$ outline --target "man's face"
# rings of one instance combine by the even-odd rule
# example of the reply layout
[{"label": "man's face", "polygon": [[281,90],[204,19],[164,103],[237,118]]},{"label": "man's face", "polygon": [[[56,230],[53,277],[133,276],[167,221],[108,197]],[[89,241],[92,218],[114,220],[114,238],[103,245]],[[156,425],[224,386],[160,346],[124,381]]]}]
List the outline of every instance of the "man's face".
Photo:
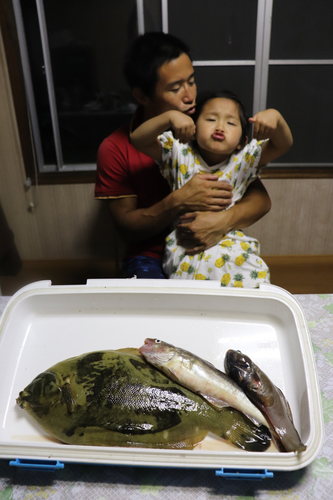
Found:
[{"label": "man's face", "polygon": [[180,57],[165,63],[158,69],[158,80],[153,97],[149,101],[148,105],[151,116],[155,116],[167,111],[173,110],[177,110],[185,113],[191,116],[195,111],[195,103],[197,91],[192,63],[187,54],[182,54]]}]

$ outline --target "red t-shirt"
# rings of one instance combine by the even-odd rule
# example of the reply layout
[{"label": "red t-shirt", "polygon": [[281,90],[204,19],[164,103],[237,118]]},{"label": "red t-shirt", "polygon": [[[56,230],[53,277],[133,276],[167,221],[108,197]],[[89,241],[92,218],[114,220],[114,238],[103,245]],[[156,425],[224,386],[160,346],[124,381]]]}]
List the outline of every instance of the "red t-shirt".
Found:
[{"label": "red t-shirt", "polygon": [[[135,149],[129,142],[129,133],[131,124],[129,123],[113,133],[103,141],[98,150],[97,163],[97,172],[95,190],[95,199],[110,199],[126,197],[137,197],[137,208],[147,208],[162,200],[170,191],[167,183],[160,173],[159,168],[154,160]],[[139,243],[135,245],[128,245],[127,252],[127,257],[132,257],[143,255],[162,259],[164,247],[164,240],[169,230],[165,229],[162,233]],[[137,120],[137,114],[134,119]]]}]

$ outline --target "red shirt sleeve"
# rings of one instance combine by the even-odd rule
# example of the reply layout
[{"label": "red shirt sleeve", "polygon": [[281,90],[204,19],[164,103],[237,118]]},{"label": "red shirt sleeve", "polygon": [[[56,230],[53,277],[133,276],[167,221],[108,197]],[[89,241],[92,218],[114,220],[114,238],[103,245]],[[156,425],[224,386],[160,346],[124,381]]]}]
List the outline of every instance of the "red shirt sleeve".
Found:
[{"label": "red shirt sleeve", "polygon": [[130,126],[126,125],[112,134],[103,141],[99,148],[97,156],[97,168],[95,190],[95,198],[100,199],[127,196],[137,196],[131,178],[129,170],[129,165],[128,150],[130,146],[128,135]]}]

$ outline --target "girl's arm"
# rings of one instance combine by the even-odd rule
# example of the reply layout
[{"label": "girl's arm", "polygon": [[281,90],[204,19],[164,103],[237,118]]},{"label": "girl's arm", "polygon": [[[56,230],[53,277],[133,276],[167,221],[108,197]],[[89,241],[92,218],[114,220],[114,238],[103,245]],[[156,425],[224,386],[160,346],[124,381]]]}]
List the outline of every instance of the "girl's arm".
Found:
[{"label": "girl's arm", "polygon": [[249,119],[250,122],[254,124],[253,134],[253,138],[258,140],[269,139],[262,146],[262,154],[259,162],[259,166],[262,166],[285,154],[291,147],[293,143],[293,138],[289,127],[282,115],[276,109],[270,109],[257,113],[254,117]]},{"label": "girl's arm", "polygon": [[168,111],[146,121],[142,124],[130,134],[130,141],[133,146],[140,151],[150,157],[159,162],[162,160],[162,146],[158,138],[159,135],[170,128],[174,129],[173,130],[174,137],[183,143],[189,142],[195,133],[195,125],[192,118],[179,111]]}]

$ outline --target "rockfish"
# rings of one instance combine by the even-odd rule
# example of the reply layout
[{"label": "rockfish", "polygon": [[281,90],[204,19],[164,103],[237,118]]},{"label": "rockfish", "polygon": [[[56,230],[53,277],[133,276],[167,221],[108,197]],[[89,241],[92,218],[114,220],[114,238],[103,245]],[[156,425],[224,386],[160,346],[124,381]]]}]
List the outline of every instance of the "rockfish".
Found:
[{"label": "rockfish", "polygon": [[229,406],[235,408],[240,411],[257,424],[267,425],[266,420],[260,411],[253,405],[244,392],[231,378],[208,362],[188,351],[177,347],[157,339],[146,339],[143,346],[139,347],[139,352],[145,357],[147,361],[164,372],[168,377],[206,399],[210,404],[219,409]]},{"label": "rockfish", "polygon": [[64,443],[76,445],[117,446],[133,446],[137,447],[191,449],[197,444],[210,432],[225,439],[244,450],[255,451],[263,451],[269,447],[271,440],[269,429],[263,426],[257,428],[253,423],[237,410],[226,408],[221,415],[201,398],[192,392],[173,382],[162,373],[147,363],[139,354],[138,349],[123,349],[118,351],[105,351],[88,353],[58,363],[39,375],[18,395],[17,404],[28,412],[44,430]]},{"label": "rockfish", "polygon": [[264,414],[274,430],[273,434],[275,443],[280,450],[289,452],[293,451],[298,453],[305,450],[306,446],[301,442],[300,437],[294,425],[290,408],[288,403],[284,395],[280,389],[274,385],[265,373],[247,356],[238,351],[232,350],[228,350],[225,359],[225,370],[229,375],[244,391],[251,400]]}]

